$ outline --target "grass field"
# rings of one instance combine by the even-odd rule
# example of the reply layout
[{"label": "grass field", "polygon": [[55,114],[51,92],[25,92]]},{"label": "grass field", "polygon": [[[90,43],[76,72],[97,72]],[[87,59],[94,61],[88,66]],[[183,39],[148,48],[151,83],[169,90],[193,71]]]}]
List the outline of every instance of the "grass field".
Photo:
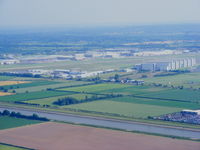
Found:
[{"label": "grass field", "polygon": [[187,90],[183,89],[184,90],[174,89],[167,89],[162,91],[156,92],[151,92],[144,94],[139,94],[142,96],[154,98],[169,99],[180,100],[184,101],[195,102],[200,103],[200,91]]},{"label": "grass field", "polygon": [[130,85],[120,84],[113,84],[107,83],[109,84],[104,83],[106,84],[99,84],[91,85],[76,87],[70,88],[66,88],[60,89],[58,90],[67,91],[72,91],[81,92],[96,93],[100,93],[104,91],[108,91],[114,89],[118,89],[130,87]]},{"label": "grass field", "polygon": [[[122,94],[122,97],[112,98],[78,104],[62,106],[57,106],[60,108],[70,108],[88,112],[88,113],[99,114],[106,116],[107,115],[111,116],[116,114],[120,116],[124,116],[136,118],[146,118],[149,116],[157,116],[174,112],[182,111],[180,110],[185,109],[200,109],[200,91],[196,90],[182,89],[183,90],[169,88],[146,86],[148,85],[140,86],[132,85],[116,83],[107,83],[84,85],[92,82],[79,81],[69,80],[61,80],[57,79],[53,80],[32,80],[29,78],[30,83],[3,86],[4,88],[8,88],[10,93],[14,88],[17,94],[13,95],[7,95],[3,96],[4,92],[0,98],[0,102],[6,102],[23,101],[27,103],[56,106],[52,104],[52,103],[60,98],[68,97],[72,97],[78,100],[83,100],[86,96],[89,98],[97,94]],[[47,88],[56,89],[54,90],[45,91]],[[9,87],[12,86],[12,89]]]},{"label": "grass field", "polygon": [[61,87],[72,86],[86,84],[89,82],[75,81],[71,80],[67,81],[59,81],[58,79],[58,82],[54,81],[55,82],[51,82],[54,84],[40,85],[29,87],[22,88],[16,89],[14,90],[18,93],[23,93],[27,91],[28,90],[29,92],[33,92],[37,91],[46,90],[47,88],[51,88],[52,89]]},{"label": "grass field", "polygon": [[38,81],[5,81],[7,82],[14,83],[14,82],[19,84],[12,84],[1,86],[1,88],[5,89],[9,89],[7,90],[12,89],[10,90],[21,88],[26,88],[33,87],[42,86],[42,85],[44,86],[58,83],[60,82],[56,82],[45,80],[40,80]]},{"label": "grass field", "polygon": [[200,102],[200,91],[189,90],[183,89],[182,90],[178,89],[174,89],[158,87],[144,86],[127,85],[123,84],[113,84],[107,83],[109,84],[104,83],[106,84],[100,84],[83,86],[79,87],[67,88],[61,89],[59,90],[65,91],[69,91],[95,93],[99,94],[100,93],[107,94],[105,93],[110,93],[128,95],[133,95],[152,98],[168,99],[184,101],[194,102]]},{"label": "grass field", "polygon": [[97,101],[86,103],[71,105],[61,107],[64,108],[71,108],[75,109],[91,111],[98,112],[110,113],[122,115],[130,117],[139,118],[145,118],[149,116],[157,116],[169,113],[181,111],[184,108],[168,107],[160,106],[143,104],[129,103],[119,102],[115,101],[101,100],[102,101]]},{"label": "grass field", "polygon": [[24,101],[25,102],[34,104],[47,105],[54,105],[52,104],[55,100],[56,102],[59,98],[72,97],[78,100],[82,100],[85,99],[86,95],[89,99],[90,98],[92,97],[92,94],[72,94],[72,96],[70,92],[69,95],[62,96],[52,97],[42,99],[38,99],[34,100]]},{"label": "grass field", "polygon": [[172,86],[170,85],[177,86],[183,86],[187,88],[193,87],[194,88],[200,88],[200,73],[184,73],[186,74],[182,74],[170,76],[156,77],[150,78],[146,78],[143,80],[147,83],[159,83],[165,85],[167,85]]},{"label": "grass field", "polygon": [[34,124],[39,123],[40,123],[43,121],[31,120],[19,118],[10,117],[4,116],[0,116],[0,130],[11,128],[19,127],[21,126]]},{"label": "grass field", "polygon": [[174,101],[160,100],[156,100],[150,99],[140,98],[130,97],[126,96],[128,97],[122,97],[109,99],[110,101],[114,101],[130,103],[142,104],[153,105],[167,107],[186,108],[184,109],[200,109],[200,104],[193,103],[187,102],[180,102]]},{"label": "grass field", "polygon": [[8,145],[0,144],[0,150],[30,150],[26,148],[22,148]]},{"label": "grass field", "polygon": [[7,76],[0,76],[0,81],[5,81],[13,79],[15,77]]},{"label": "grass field", "polygon": [[69,93],[70,92],[65,92],[49,91],[38,91],[38,92],[22,93],[14,95],[2,96],[0,97],[0,101],[7,102],[22,101],[37,99],[52,97],[60,96],[64,95],[68,95]]},{"label": "grass field", "polygon": [[148,93],[155,92],[159,92],[165,90],[166,90],[166,89],[158,87],[159,88],[155,87],[143,86],[129,85],[128,87],[120,88],[105,90],[100,91],[103,93],[115,93],[127,95],[136,95]]}]

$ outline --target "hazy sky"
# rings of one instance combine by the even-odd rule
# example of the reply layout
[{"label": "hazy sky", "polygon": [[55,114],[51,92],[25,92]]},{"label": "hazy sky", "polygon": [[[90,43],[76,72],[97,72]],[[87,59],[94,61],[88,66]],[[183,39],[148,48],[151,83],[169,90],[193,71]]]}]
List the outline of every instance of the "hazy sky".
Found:
[{"label": "hazy sky", "polygon": [[197,22],[200,23],[200,0],[0,0],[0,26],[23,26],[38,25],[36,26],[45,25],[93,25],[114,24],[118,25],[125,24],[143,24],[166,23],[193,23]]}]

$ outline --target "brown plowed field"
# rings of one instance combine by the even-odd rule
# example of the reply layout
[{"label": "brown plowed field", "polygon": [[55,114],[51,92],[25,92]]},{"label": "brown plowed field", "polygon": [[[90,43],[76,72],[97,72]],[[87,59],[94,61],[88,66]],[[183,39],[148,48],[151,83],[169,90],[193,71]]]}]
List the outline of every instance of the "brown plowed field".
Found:
[{"label": "brown plowed field", "polygon": [[0,96],[13,95],[14,93],[1,92],[0,91]]},{"label": "brown plowed field", "polygon": [[0,81],[0,86],[11,85],[22,84],[26,83],[30,83],[30,81]]},{"label": "brown plowed field", "polygon": [[173,139],[155,136],[145,135],[133,133],[111,130],[75,125],[47,122],[49,123],[45,123],[28,126],[11,129],[4,130],[0,131],[0,142],[5,143],[26,147],[43,150],[200,150],[200,143],[191,141]]}]

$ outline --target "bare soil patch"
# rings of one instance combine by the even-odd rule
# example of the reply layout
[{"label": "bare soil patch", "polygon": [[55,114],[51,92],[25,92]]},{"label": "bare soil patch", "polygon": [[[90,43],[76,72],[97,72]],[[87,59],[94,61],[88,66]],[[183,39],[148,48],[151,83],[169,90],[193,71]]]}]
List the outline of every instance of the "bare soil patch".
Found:
[{"label": "bare soil patch", "polygon": [[0,91],[0,96],[13,95],[14,93],[1,92]]},{"label": "bare soil patch", "polygon": [[28,126],[11,129],[4,130],[0,131],[0,142],[5,143],[42,150],[200,150],[200,143],[191,141],[173,139],[169,138],[139,134],[119,131],[89,127],[74,125],[58,123],[48,122],[49,123],[44,123]]},{"label": "bare soil patch", "polygon": [[0,81],[0,86],[11,85],[22,84],[26,83],[30,83],[30,81]]}]

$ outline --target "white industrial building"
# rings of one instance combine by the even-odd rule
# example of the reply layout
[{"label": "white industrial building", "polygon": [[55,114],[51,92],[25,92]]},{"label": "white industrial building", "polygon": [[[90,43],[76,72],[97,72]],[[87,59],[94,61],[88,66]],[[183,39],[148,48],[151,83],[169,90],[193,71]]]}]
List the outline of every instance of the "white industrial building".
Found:
[{"label": "white industrial building", "polygon": [[4,60],[0,60],[0,64],[3,65],[15,64],[20,63],[20,61],[15,59],[8,59]]},{"label": "white industrial building", "polygon": [[161,62],[151,63],[139,64],[135,65],[135,69],[139,71],[143,70],[144,71],[164,71],[177,70],[183,68],[188,68],[192,67],[196,65],[196,59],[194,58],[185,58],[187,59],[174,60],[170,62]]}]

